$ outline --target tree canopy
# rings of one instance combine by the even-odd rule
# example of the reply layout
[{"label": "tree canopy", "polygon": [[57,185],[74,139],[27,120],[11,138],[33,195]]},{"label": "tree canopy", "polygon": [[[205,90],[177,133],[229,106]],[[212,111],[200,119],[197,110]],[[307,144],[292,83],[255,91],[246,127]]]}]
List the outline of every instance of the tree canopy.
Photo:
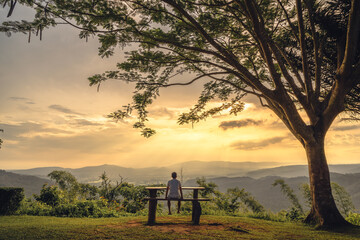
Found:
[{"label": "tree canopy", "polygon": [[[345,110],[354,117],[359,112],[360,54],[359,40],[360,34],[360,0],[345,1],[285,0],[115,0],[64,0],[22,0],[16,1],[0,0],[3,5],[9,8],[8,17],[12,14],[17,2],[37,9],[34,21],[14,21],[4,22],[0,29],[9,35],[13,32],[27,33],[30,41],[31,34],[35,34],[42,38],[43,30],[61,24],[68,24],[80,30],[80,38],[86,39],[96,34],[100,42],[99,55],[103,57],[111,57],[118,46],[122,48],[132,45],[130,51],[126,53],[126,60],[117,64],[117,68],[89,78],[90,84],[99,86],[108,79],[115,79],[136,84],[132,103],[108,116],[121,120],[136,112],[138,120],[133,127],[141,129],[143,136],[148,137],[156,132],[145,126],[148,112],[147,108],[159,95],[159,88],[174,86],[189,85],[202,79],[206,80],[197,104],[179,117],[178,124],[195,123],[228,108],[234,115],[243,109],[242,97],[249,94],[256,96],[261,104],[274,112],[304,147],[308,158],[312,198],[312,210],[307,220],[330,226],[346,224],[336,208],[331,192],[329,173],[324,150],[324,138],[334,119]],[[214,108],[206,108],[206,103],[218,98],[223,104]],[[180,80],[178,75],[191,73],[192,79]]]}]

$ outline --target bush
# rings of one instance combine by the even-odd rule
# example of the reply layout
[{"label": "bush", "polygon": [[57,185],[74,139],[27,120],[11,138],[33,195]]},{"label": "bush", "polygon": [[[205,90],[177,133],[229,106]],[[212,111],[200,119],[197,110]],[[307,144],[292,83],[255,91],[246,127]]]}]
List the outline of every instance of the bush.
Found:
[{"label": "bush", "polygon": [[36,195],[34,195],[34,198],[38,201],[54,207],[60,204],[61,197],[61,193],[57,186],[47,186],[47,184],[44,184],[40,192],[40,196]]},{"label": "bush", "polygon": [[352,224],[356,225],[360,225],[360,214],[356,213],[350,213],[349,213],[347,218],[346,216],[346,220]]},{"label": "bush", "polygon": [[142,186],[137,186],[125,182],[120,185],[118,191],[119,193],[123,198],[121,202],[121,208],[126,212],[131,213],[135,213],[144,209],[147,201],[144,200],[145,197],[148,197],[148,191]]},{"label": "bush", "polygon": [[298,208],[292,207],[286,214],[286,218],[291,221],[299,221],[304,220],[305,216]]},{"label": "bush", "polygon": [[108,206],[104,205],[103,202],[94,200],[80,201],[73,203],[60,204],[53,206],[37,201],[32,201],[28,198],[25,202],[24,200],[20,209],[20,214],[39,216],[45,216],[68,217],[91,217],[95,218],[104,217],[115,217],[120,216],[119,212],[113,209],[108,208]]},{"label": "bush", "polygon": [[44,203],[36,201],[31,201],[31,199],[25,199],[27,200],[23,201],[19,212],[20,214],[38,216],[52,216],[52,214],[53,208],[50,206]]},{"label": "bush", "polygon": [[0,188],[0,215],[10,215],[15,213],[19,208],[21,204],[21,202],[24,198],[24,189],[22,188],[18,188],[7,187],[3,188]]}]

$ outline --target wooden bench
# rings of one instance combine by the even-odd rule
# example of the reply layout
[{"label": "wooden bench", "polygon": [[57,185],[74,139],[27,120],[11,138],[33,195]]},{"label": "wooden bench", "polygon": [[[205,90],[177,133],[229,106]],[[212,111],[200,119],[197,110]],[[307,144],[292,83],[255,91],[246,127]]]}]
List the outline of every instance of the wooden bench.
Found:
[{"label": "wooden bench", "polygon": [[[193,198],[188,198],[178,199],[180,200],[175,199],[169,200],[172,201],[191,201],[192,203],[192,221],[194,225],[198,225],[200,221],[201,211],[201,206],[199,202],[202,201],[208,201],[211,199],[203,198],[198,198],[198,191],[206,188],[202,187],[182,187],[182,190],[193,190]],[[156,215],[157,201],[166,201],[170,199],[168,199],[163,197],[161,198],[157,198],[157,190],[166,190],[166,187],[146,187],[146,189],[148,189],[150,193],[150,197],[144,199],[149,200],[148,226],[149,225],[154,225],[155,223]]]}]

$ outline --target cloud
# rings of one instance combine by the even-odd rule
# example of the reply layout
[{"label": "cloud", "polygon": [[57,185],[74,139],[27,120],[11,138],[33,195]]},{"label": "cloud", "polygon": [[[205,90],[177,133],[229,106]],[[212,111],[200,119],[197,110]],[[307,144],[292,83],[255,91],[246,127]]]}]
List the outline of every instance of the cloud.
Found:
[{"label": "cloud", "polygon": [[[49,159],[58,159],[60,155],[70,159],[74,159],[73,154],[80,154],[81,156],[91,154],[114,154],[125,150],[138,142],[138,132],[132,135],[128,133],[128,129],[122,129],[118,127],[95,129],[91,131],[77,132],[70,132],[65,130],[48,127],[44,124],[27,122],[16,124],[0,124],[0,128],[5,130],[0,136],[4,141],[4,149],[0,149],[6,154],[14,156],[16,155],[23,156],[23,159],[27,159],[29,156],[42,158],[47,155]],[[95,124],[88,121],[81,121],[84,119],[79,119],[81,124]],[[53,153],[57,156],[52,156]],[[133,137],[135,135],[135,141]]]},{"label": "cloud", "polygon": [[351,125],[349,126],[338,126],[333,128],[334,131],[346,131],[350,130],[359,129],[360,127],[359,125]]},{"label": "cloud", "polygon": [[22,102],[24,102],[26,104],[35,104],[31,99],[22,97],[10,97],[9,99],[13,101]]},{"label": "cloud", "polygon": [[168,117],[169,119],[173,119],[174,117],[174,111],[167,109],[169,108],[163,107],[157,107],[159,108],[154,108],[149,111],[149,116],[156,117]]},{"label": "cloud", "polygon": [[287,138],[288,137],[275,137],[267,139],[260,141],[238,141],[231,144],[230,147],[231,147],[236,150],[256,150],[264,148],[267,146],[278,143],[282,142],[283,140]]},{"label": "cloud", "polygon": [[11,97],[8,99],[15,101],[26,101],[30,100],[30,99],[22,97]]},{"label": "cloud", "polygon": [[259,125],[263,124],[263,122],[262,120],[244,119],[243,120],[225,121],[221,122],[219,126],[221,129],[225,130],[233,128],[239,128],[251,125],[255,126],[259,126]]},{"label": "cloud", "polygon": [[53,128],[49,128],[43,125],[44,124],[29,122],[22,122],[24,123],[14,124],[1,124],[0,122],[0,129],[4,129],[4,138],[7,140],[18,140],[26,138],[29,138],[25,136],[30,133],[35,133],[39,134],[41,133],[62,134],[66,134],[70,133],[70,132],[60,129]]},{"label": "cloud", "polygon": [[90,121],[85,119],[75,119],[73,123],[71,124],[78,126],[99,126],[104,125],[96,122],[94,122]]},{"label": "cloud", "polygon": [[60,112],[68,114],[83,115],[83,114],[78,113],[68,108],[64,107],[60,105],[50,105],[49,108]]},{"label": "cloud", "polygon": [[[117,128],[112,128],[95,131],[91,131],[75,134],[60,134],[62,135],[44,134],[36,135],[29,137],[26,136],[26,128],[32,125],[28,124],[22,124],[18,126],[12,126],[12,128],[6,128],[3,135],[8,134],[13,136],[3,139],[6,144],[10,140],[17,143],[10,145],[6,145],[7,151],[13,150],[22,154],[27,153],[31,153],[31,155],[46,154],[50,157],[52,152],[54,152],[60,155],[64,155],[72,153],[75,154],[94,154],[114,152],[118,152],[120,146],[125,148],[129,145],[133,144],[132,138],[125,132],[121,129]],[[40,129],[53,131],[53,132],[58,130],[45,128],[40,125],[34,125],[32,129]],[[121,145],[119,145],[119,141],[122,141]]]}]

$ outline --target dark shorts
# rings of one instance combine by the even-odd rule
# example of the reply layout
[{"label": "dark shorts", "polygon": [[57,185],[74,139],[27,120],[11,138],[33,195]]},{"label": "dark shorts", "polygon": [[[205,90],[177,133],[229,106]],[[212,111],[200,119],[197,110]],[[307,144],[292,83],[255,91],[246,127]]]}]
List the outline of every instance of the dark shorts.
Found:
[{"label": "dark shorts", "polygon": [[180,200],[181,199],[180,196],[178,197],[168,197],[168,200]]}]

